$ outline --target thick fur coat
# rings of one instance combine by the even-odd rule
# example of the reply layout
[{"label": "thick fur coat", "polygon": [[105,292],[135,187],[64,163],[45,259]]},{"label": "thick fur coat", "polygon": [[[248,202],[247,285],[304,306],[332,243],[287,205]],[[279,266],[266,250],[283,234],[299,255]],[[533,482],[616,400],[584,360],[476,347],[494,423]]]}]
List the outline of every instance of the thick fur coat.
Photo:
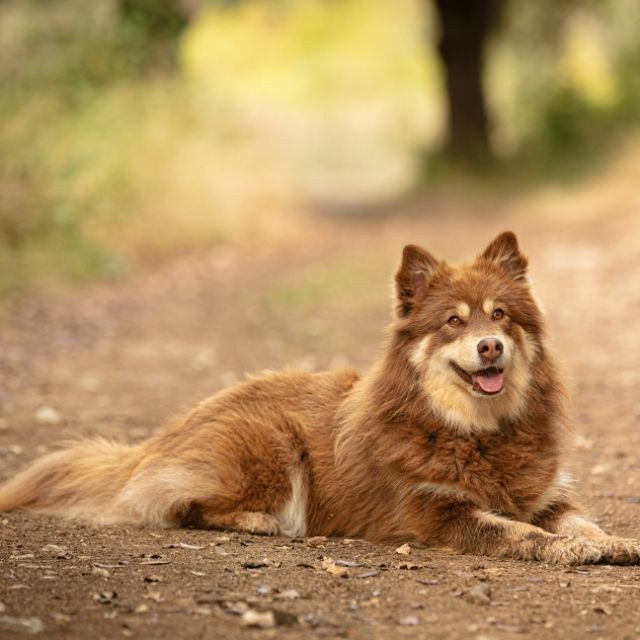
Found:
[{"label": "thick fur coat", "polygon": [[407,245],[396,278],[396,306],[384,356],[365,377],[352,370],[316,374],[288,371],[251,378],[202,402],[183,418],[167,426],[145,442],[129,447],[100,440],[83,441],[39,460],[0,488],[0,511],[25,508],[99,524],[128,523],[143,525],[233,529],[265,534],[347,536],[379,541],[412,541],[479,554],[570,564],[602,562],[624,564],[640,563],[640,542],[609,536],[580,515],[571,495],[570,478],[562,463],[568,433],[563,388],[545,343],[542,313],[531,292],[527,277],[527,263],[512,232],[500,234],[473,263],[455,267],[439,261],[421,247]]}]

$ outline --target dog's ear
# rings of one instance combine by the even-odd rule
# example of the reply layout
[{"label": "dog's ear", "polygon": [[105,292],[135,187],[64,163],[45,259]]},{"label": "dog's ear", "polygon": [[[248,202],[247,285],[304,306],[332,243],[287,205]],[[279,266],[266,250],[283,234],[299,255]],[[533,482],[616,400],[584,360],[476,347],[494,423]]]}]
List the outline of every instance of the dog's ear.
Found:
[{"label": "dog's ear", "polygon": [[395,274],[396,294],[396,309],[399,317],[407,317],[415,307],[418,302],[424,298],[428,287],[428,283],[434,270],[438,265],[438,261],[427,251],[416,245],[408,245],[404,247],[401,265]]},{"label": "dog's ear", "polygon": [[514,233],[510,231],[506,231],[497,236],[487,247],[480,257],[485,260],[492,262],[498,265],[508,272],[516,281],[527,282],[527,270],[528,260],[520,251],[517,239]]}]

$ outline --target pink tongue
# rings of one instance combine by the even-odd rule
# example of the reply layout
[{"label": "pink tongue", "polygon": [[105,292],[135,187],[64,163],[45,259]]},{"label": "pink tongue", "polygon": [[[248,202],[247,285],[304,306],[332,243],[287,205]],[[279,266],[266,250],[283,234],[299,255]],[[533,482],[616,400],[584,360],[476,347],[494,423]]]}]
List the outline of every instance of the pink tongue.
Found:
[{"label": "pink tongue", "polygon": [[503,386],[503,373],[501,372],[490,375],[472,374],[472,379],[473,385],[478,387],[487,393],[495,393],[501,390]]}]

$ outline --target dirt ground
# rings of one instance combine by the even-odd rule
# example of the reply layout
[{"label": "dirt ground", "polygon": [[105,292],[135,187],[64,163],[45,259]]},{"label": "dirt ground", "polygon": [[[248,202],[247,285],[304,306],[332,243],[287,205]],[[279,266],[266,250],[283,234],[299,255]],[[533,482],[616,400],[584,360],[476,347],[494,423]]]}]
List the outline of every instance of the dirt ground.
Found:
[{"label": "dirt ground", "polygon": [[[0,479],[7,478],[32,459],[71,437],[97,434],[129,441],[142,440],[172,414],[250,372],[290,365],[316,371],[349,363],[365,368],[376,359],[390,310],[389,281],[404,242],[418,242],[451,261],[474,255],[501,229],[514,228],[530,258],[535,287],[547,310],[554,346],[569,375],[577,437],[572,463],[585,509],[606,529],[628,537],[640,537],[640,207],[636,173],[606,177],[591,186],[510,198],[421,196],[373,217],[308,219],[280,243],[213,250],[208,256],[188,257],[127,281],[49,297],[31,296],[5,309],[0,325]],[[472,638],[477,640],[519,638],[640,638],[640,567],[556,567],[462,555],[414,546],[408,555],[360,540],[265,538],[221,532],[86,527],[32,515],[0,513],[0,638],[39,634],[52,638]],[[327,557],[335,560],[335,575],[322,566]]]}]

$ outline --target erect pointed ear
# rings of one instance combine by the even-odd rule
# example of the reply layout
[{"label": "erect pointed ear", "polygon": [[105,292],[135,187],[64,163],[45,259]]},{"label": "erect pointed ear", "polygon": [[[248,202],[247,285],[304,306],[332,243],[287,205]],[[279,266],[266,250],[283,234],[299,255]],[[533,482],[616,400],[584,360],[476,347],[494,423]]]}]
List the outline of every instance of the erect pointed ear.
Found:
[{"label": "erect pointed ear", "polygon": [[408,245],[404,247],[401,265],[395,275],[396,291],[396,310],[399,317],[407,317],[412,311],[418,302],[424,298],[428,286],[428,282],[433,272],[438,265],[438,261],[427,251],[416,245]]},{"label": "erect pointed ear", "polygon": [[528,260],[520,251],[517,239],[514,233],[510,231],[506,231],[497,236],[488,246],[482,254],[481,258],[495,263],[509,273],[515,280],[527,282],[527,270]]}]

